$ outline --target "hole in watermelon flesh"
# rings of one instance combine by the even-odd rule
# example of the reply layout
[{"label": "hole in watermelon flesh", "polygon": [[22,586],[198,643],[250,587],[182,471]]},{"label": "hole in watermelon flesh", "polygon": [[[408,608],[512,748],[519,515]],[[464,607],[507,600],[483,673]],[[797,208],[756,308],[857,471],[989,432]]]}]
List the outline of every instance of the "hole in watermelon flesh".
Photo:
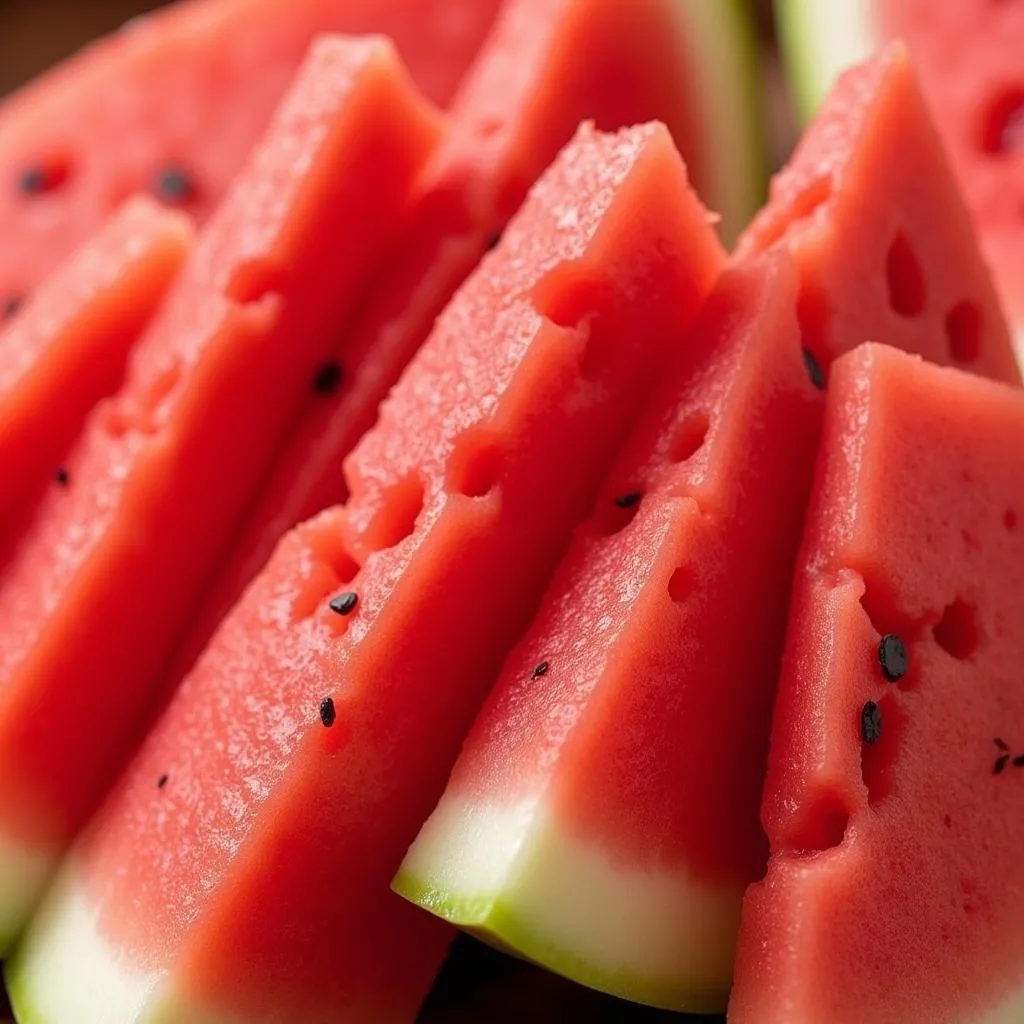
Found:
[{"label": "hole in watermelon flesh", "polygon": [[830,175],[821,175],[808,182],[791,190],[793,194],[789,202],[779,202],[780,197],[775,196],[759,232],[758,245],[760,252],[768,249],[808,218],[832,196],[832,179]]},{"label": "hole in watermelon flesh", "polygon": [[1018,86],[1005,89],[999,93],[989,106],[982,123],[980,144],[983,152],[997,157],[1001,157],[1024,151],[1024,88]]},{"label": "hole in watermelon flesh", "polygon": [[958,598],[945,608],[941,619],[933,628],[933,634],[940,647],[953,657],[959,660],[967,659],[974,653],[978,646],[980,638],[976,607]]},{"label": "hole in watermelon flesh", "polygon": [[946,316],[945,325],[951,356],[958,362],[968,364],[977,360],[981,353],[982,317],[980,309],[972,302],[965,300],[955,305]]},{"label": "hole in watermelon flesh", "polygon": [[[879,634],[879,639],[892,634],[900,636],[906,645],[920,633],[920,626],[898,608],[895,594],[889,586],[879,579],[862,577],[864,588],[860,600],[874,630]],[[910,669],[900,680],[901,685],[907,683],[909,677],[913,672],[914,659],[910,657]],[[877,644],[869,652],[877,668]]]},{"label": "hole in watermelon flesh", "polygon": [[182,378],[181,364],[176,360],[160,370],[134,392],[107,405],[102,416],[103,427],[107,434],[114,438],[121,438],[130,433],[152,435],[158,432],[165,418],[164,411]]},{"label": "hole in watermelon flesh", "polygon": [[619,350],[617,333],[604,314],[609,307],[610,289],[605,281],[587,274],[578,266],[563,264],[542,278],[535,290],[534,299],[537,311],[554,325],[577,332],[583,342],[580,370],[583,377],[589,380],[600,378],[612,361],[609,356]]},{"label": "hole in watermelon flesh", "polygon": [[255,259],[238,264],[233,270],[225,290],[225,297],[240,306],[248,306],[261,303],[276,295],[281,294],[283,271],[273,264],[265,260]]},{"label": "hole in watermelon flesh", "polygon": [[[873,743],[861,743],[862,775],[867,791],[869,804],[873,804],[891,794],[893,786],[893,770],[898,753],[906,717],[899,705],[892,697],[886,696],[876,701],[883,726],[877,738]],[[859,737],[861,710],[858,706],[856,717],[856,728]]]},{"label": "hole in watermelon flesh", "polygon": [[394,547],[410,536],[414,532],[416,521],[424,507],[424,486],[418,475],[413,472],[391,487],[382,495],[379,507],[366,531],[365,541],[370,550],[379,551]]},{"label": "hole in watermelon flesh", "polygon": [[680,566],[674,572],[669,581],[668,587],[669,595],[674,602],[681,603],[687,600],[694,592],[696,588],[696,580],[691,568],[687,566]]},{"label": "hole in watermelon flesh", "polygon": [[449,465],[450,488],[456,492],[472,498],[483,498],[498,486],[504,463],[504,454],[497,442],[476,432],[462,435],[457,443]]},{"label": "hole in watermelon flesh", "polygon": [[675,463],[682,463],[687,461],[697,454],[704,444],[709,428],[709,419],[707,413],[702,410],[689,415],[678,427],[672,440],[669,452],[669,458]]},{"label": "hole in watermelon flesh", "polygon": [[806,808],[786,839],[785,850],[789,855],[799,857],[811,857],[839,847],[844,841],[851,817],[849,808],[836,792],[826,792],[817,795]]},{"label": "hole in watermelon flesh", "polygon": [[903,235],[897,235],[890,247],[886,261],[886,273],[890,305],[897,314],[904,317],[918,316],[924,309],[926,299],[925,282],[922,269],[908,242]]}]

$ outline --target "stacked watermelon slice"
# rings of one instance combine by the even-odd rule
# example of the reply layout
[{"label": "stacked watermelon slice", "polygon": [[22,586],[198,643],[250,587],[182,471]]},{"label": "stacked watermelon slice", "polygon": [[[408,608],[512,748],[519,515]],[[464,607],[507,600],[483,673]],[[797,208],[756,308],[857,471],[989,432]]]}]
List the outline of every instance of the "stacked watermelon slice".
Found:
[{"label": "stacked watermelon slice", "polygon": [[[1023,702],[1020,698],[1024,397],[1007,323],[907,52],[897,43],[841,79],[755,218],[759,161],[741,10],[722,0],[299,0],[190,0],[99,45],[0,107],[0,152],[18,189],[0,204],[0,289],[10,313],[0,343],[0,927],[11,1000],[20,1024],[312,1024],[415,1021],[458,928],[600,992],[671,1011],[729,1014],[740,1024],[1017,1020],[1024,1005]],[[508,1019],[544,1019],[542,1007],[514,1005]]]}]

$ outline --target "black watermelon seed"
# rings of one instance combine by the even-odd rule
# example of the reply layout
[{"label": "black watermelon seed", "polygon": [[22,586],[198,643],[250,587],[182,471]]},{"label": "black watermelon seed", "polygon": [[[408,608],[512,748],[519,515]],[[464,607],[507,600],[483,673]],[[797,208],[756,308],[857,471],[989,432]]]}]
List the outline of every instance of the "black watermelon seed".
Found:
[{"label": "black watermelon seed", "polygon": [[58,486],[63,487],[68,486],[70,479],[70,475],[68,471],[65,467],[60,467],[55,471],[54,479]]},{"label": "black watermelon seed", "polygon": [[861,733],[865,743],[874,744],[880,737],[882,729],[882,717],[880,709],[874,701],[869,701],[864,704],[861,714]]},{"label": "black watermelon seed", "polygon": [[997,775],[1003,772],[1010,760],[1010,754],[1002,754],[996,759],[993,769],[993,773]]},{"label": "black watermelon seed", "polygon": [[14,294],[7,297],[0,306],[0,320],[5,320],[14,316],[20,309],[24,302],[23,296]]},{"label": "black watermelon seed", "polygon": [[162,774],[158,779],[156,785],[158,789],[163,789],[167,784],[169,780],[169,776],[166,774]]},{"label": "black watermelon seed", "polygon": [[319,368],[313,378],[313,388],[316,393],[326,395],[335,393],[340,386],[343,376],[343,367],[336,361],[328,361]]},{"label": "black watermelon seed", "polygon": [[336,710],[334,702],[331,697],[326,697],[320,702],[319,712],[321,721],[325,728],[330,728],[336,722]]},{"label": "black watermelon seed", "polygon": [[358,602],[358,595],[354,592],[350,591],[342,594],[331,600],[329,605],[332,611],[343,616],[349,615],[356,607]]},{"label": "black watermelon seed", "polygon": [[549,663],[545,660],[538,664],[533,671],[532,675],[532,679],[536,679],[545,675],[549,668]]},{"label": "black watermelon seed", "polygon": [[45,168],[41,166],[32,166],[24,170],[19,177],[19,189],[24,193],[30,195],[45,193],[53,186],[52,176],[48,174]]},{"label": "black watermelon seed", "polygon": [[174,203],[185,203],[195,198],[196,192],[195,183],[189,174],[181,168],[173,167],[168,167],[160,170],[157,174],[155,180],[155,188],[159,197],[166,201]]},{"label": "black watermelon seed", "polygon": [[809,377],[813,385],[820,390],[824,390],[826,385],[825,375],[819,362],[815,356],[806,347],[803,351],[803,360]]},{"label": "black watermelon seed", "polygon": [[495,249],[500,243],[502,239],[502,233],[499,232],[491,236],[487,244],[487,250],[490,251]]},{"label": "black watermelon seed", "polygon": [[883,636],[880,642],[878,650],[878,658],[883,675],[888,682],[896,682],[904,676],[909,668],[908,655],[905,644],[900,636],[891,633]]},{"label": "black watermelon seed", "polygon": [[620,496],[614,499],[615,505],[622,509],[628,509],[633,507],[641,501],[643,495],[639,492],[632,492]]},{"label": "black watermelon seed", "polygon": [[1014,767],[1024,767],[1024,755],[1018,755],[1013,759],[1012,763]]},{"label": "black watermelon seed", "polygon": [[993,740],[994,745],[1000,750],[1005,752],[1009,750],[1009,748],[1005,741],[998,737],[995,737]]}]

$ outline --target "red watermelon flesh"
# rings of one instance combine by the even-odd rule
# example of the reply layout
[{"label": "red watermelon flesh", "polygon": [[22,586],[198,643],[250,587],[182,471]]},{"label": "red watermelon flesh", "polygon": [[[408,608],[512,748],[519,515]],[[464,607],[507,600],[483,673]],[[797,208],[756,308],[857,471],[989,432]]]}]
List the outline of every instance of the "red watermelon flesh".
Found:
[{"label": "red watermelon flesh", "polygon": [[1024,815],[1024,694],[1021,689],[1024,540],[1018,521],[1024,507],[1024,397],[1017,391],[870,344],[834,364],[816,480],[794,586],[788,640],[775,715],[763,817],[773,851],[767,877],[749,890],[744,907],[730,1020],[740,1024],[920,1024],[1010,1024],[1024,1016]]},{"label": "red watermelon flesh", "polygon": [[781,243],[792,251],[801,271],[800,319],[804,343],[826,373],[834,358],[865,340],[875,340],[998,379],[1019,384],[1020,376],[998,299],[973,235],[971,223],[921,95],[912,66],[902,45],[893,44],[867,63],[843,75],[786,168],[773,180],[770,201],[740,240],[736,253],[741,259]]},{"label": "red watermelon flesh", "polygon": [[13,899],[20,908],[38,879],[85,820],[134,745],[156,695],[155,683],[215,560],[283,432],[317,377],[335,329],[392,239],[416,174],[437,138],[437,124],[383,40],[349,41],[339,37],[319,41],[252,161],[204,232],[161,313],[132,353],[127,381],[117,395],[98,406],[66,464],[70,486],[49,493],[0,585],[0,676],[4,681],[0,710],[0,848],[11,861],[0,860],[0,908]]},{"label": "red watermelon flesh", "polygon": [[416,191],[411,219],[403,228],[402,243],[362,305],[356,323],[339,338],[337,391],[314,400],[276,460],[271,475],[226,557],[198,615],[173,675],[181,678],[248,583],[265,564],[278,540],[292,526],[347,497],[340,464],[372,422],[382,398],[428,333],[439,312],[522,201],[529,187],[583,120],[593,119],[601,130],[657,119],[666,123],[683,155],[701,150],[680,67],[683,34],[676,0],[641,0],[625,5],[598,0],[507,0],[500,18],[451,107],[453,130],[427,167]]},{"label": "red watermelon flesh", "polygon": [[742,890],[761,873],[767,852],[758,817],[774,686],[784,639],[787,599],[812,470],[823,397],[807,373],[795,318],[797,273],[786,254],[773,254],[724,273],[677,362],[638,423],[545,596],[540,612],[510,658],[465,744],[441,802],[409,853],[396,882],[397,890],[444,917],[583,983],[655,1006],[708,1012],[726,1007]]},{"label": "red watermelon flesh", "polygon": [[61,487],[70,483],[60,462],[70,448],[89,412],[99,399],[116,391],[122,381],[129,350],[153,315],[192,246],[194,231],[188,215],[166,210],[143,196],[127,201],[96,234],[32,296],[27,305],[0,334],[0,540],[1,566],[50,480]]},{"label": "red watermelon flesh", "polygon": [[389,883],[417,829],[439,796],[466,729],[577,521],[588,506],[626,425],[716,277],[723,255],[664,127],[650,126],[607,137],[585,128],[533,191],[496,252],[485,259],[444,314],[347,464],[353,497],[287,536],[181,688],[64,875],[9,971],[16,1005],[43,1021],[60,1021],[73,1004],[99,1022],[104,1001],[130,1000],[137,1010],[121,1022],[152,1021],[165,1009],[173,1018],[270,1021],[409,1020],[447,946],[448,930],[389,891]]},{"label": "red watermelon flesh", "polygon": [[212,213],[263,132],[316,34],[326,32],[384,34],[393,39],[419,88],[436,103],[446,106],[488,31],[502,0],[189,0],[133,22],[8,99],[0,111],[0,302],[29,293],[99,226],[128,195],[147,190],[173,205],[181,205],[202,222]]}]

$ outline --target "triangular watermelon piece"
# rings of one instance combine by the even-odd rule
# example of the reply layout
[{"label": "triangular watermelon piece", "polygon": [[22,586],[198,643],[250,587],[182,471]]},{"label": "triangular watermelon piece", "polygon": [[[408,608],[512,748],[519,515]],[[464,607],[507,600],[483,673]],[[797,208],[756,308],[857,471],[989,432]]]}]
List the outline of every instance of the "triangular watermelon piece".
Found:
[{"label": "triangular watermelon piece", "polygon": [[801,272],[800,320],[805,344],[826,375],[832,359],[864,340],[878,340],[941,363],[950,363],[996,379],[1019,382],[1020,378],[1000,304],[973,235],[972,226],[904,47],[894,44],[841,79],[786,168],[772,182],[770,202],[744,234],[736,249],[741,259],[781,243],[793,252]]},{"label": "triangular watermelon piece", "polygon": [[0,335],[0,567],[50,480],[63,487],[70,482],[61,463],[97,400],[116,391],[122,382],[129,350],[154,314],[192,245],[194,233],[190,218],[184,213],[169,211],[143,196],[127,201],[103,228],[46,281]]},{"label": "triangular watermelon piece", "polygon": [[1018,349],[1024,357],[1024,177],[1021,161],[1024,144],[1024,81],[1021,76],[1021,55],[1024,51],[1024,8],[1020,4],[975,0],[827,0],[777,0],[776,11],[784,55],[801,112],[809,117],[839,74],[893,38],[905,41],[921,77],[923,90],[963,190],[1006,308],[1018,332]]},{"label": "triangular watermelon piece", "polygon": [[[334,391],[313,402],[276,459],[274,469],[225,558],[182,649],[174,676],[181,678],[286,530],[347,497],[340,463],[376,417],[377,408],[451,296],[524,199],[527,189],[585,119],[606,131],[654,119],[666,123],[682,154],[713,155],[696,115],[695,98],[687,88],[697,58],[687,33],[690,10],[676,0],[636,0],[628,4],[610,4],[603,0],[506,0],[497,23],[451,105],[452,131],[429,164],[416,189],[411,216],[403,228],[402,243],[364,301],[355,323],[338,335],[336,356],[339,368]],[[725,177],[706,163],[705,175],[731,215],[730,232],[738,227],[733,213],[751,208],[758,175]],[[705,16],[707,33],[727,31],[730,4],[703,5],[720,13]]]},{"label": "triangular watermelon piece", "polygon": [[664,381],[608,478],[590,520],[581,526],[535,621],[506,663],[497,686],[467,740],[443,799],[415,843],[396,881],[397,890],[439,915],[585,984],[652,1005],[706,1012],[725,1009],[742,892],[767,856],[757,819],[774,683],[785,632],[786,600],[812,468],[823,396],[806,371],[795,314],[797,275],[789,258],[780,253],[731,270],[721,278],[674,369]]},{"label": "triangular watermelon piece", "polygon": [[775,716],[763,816],[773,852],[767,876],[745,899],[730,1020],[738,1024],[906,1024],[1008,1023],[1024,1019],[1024,720],[1022,598],[1024,483],[1024,397],[1019,391],[916,360],[881,346],[869,345],[842,359],[833,367],[816,482],[794,587],[788,643]]},{"label": "triangular watermelon piece", "polygon": [[15,94],[0,107],[0,296],[0,303],[25,296],[83,242],[129,194],[144,191],[204,221],[214,210],[260,138],[314,38],[321,33],[384,34],[394,41],[419,88],[435,103],[446,106],[489,29],[502,0],[187,0],[135,21]]},{"label": "triangular watermelon piece", "polygon": [[353,498],[289,534],[187,679],[48,900],[8,973],[18,1012],[55,1024],[73,1014],[98,1020],[107,1004],[131,1006],[122,1024],[162,1019],[271,1021],[410,1020],[444,953],[450,931],[389,891],[390,879],[441,790],[462,738],[512,642],[526,622],[575,522],[584,514],[632,417],[714,281],[724,257],[665,128],[655,125],[607,136],[586,127],[534,190],[500,245],[459,292],[347,464]]},{"label": "triangular watermelon piece", "polygon": [[[410,853],[396,882],[398,890],[436,913],[579,981],[655,1005],[706,1010],[726,1004],[741,893],[761,873],[767,853],[758,813],[790,578],[811,478],[818,408],[809,402],[805,374],[824,388],[831,360],[869,337],[888,336],[943,362],[952,360],[940,318],[930,308],[905,317],[890,302],[885,251],[898,231],[922,249],[921,286],[956,284],[951,296],[981,313],[977,368],[1013,379],[1017,371],[999,310],[910,72],[899,50],[862,69],[838,90],[738,249],[737,268],[711,300],[704,335],[640,426],[546,596],[542,611],[510,660],[456,767],[447,794]],[[886,162],[909,166],[929,182],[911,202],[909,181],[877,196],[859,192],[883,173],[881,142]],[[766,284],[765,252],[795,267],[795,284],[780,271]]]},{"label": "triangular watermelon piece", "polygon": [[342,321],[394,237],[415,176],[437,138],[438,125],[383,39],[319,41],[252,161],[205,230],[163,309],[133,351],[125,386],[96,409],[66,465],[69,486],[49,492],[0,583],[0,904],[12,931],[48,871],[106,790],[136,743],[157,697],[159,675],[224,543],[292,418],[320,377],[332,328]]}]

